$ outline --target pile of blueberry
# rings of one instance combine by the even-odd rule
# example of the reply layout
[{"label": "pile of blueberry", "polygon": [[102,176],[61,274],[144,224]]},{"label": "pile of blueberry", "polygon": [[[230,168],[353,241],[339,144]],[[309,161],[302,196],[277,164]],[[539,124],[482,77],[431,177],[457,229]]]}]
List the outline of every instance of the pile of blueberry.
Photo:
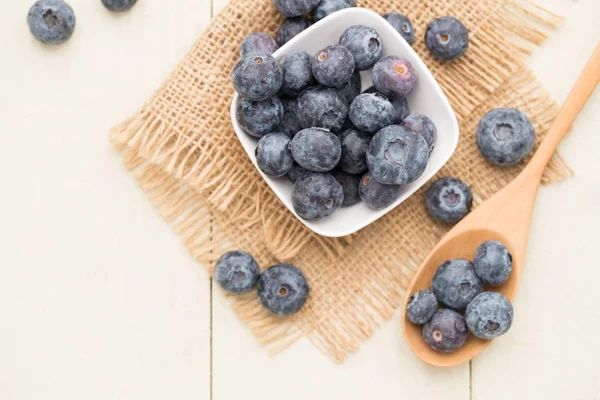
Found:
[{"label": "pile of blueberry", "polygon": [[[465,344],[469,331],[480,339],[490,340],[505,334],[511,327],[514,313],[512,304],[503,294],[484,290],[484,284],[496,287],[507,281],[512,270],[512,257],[506,246],[499,241],[491,240],[483,243],[476,250],[473,262],[465,259],[454,259],[446,261],[439,266],[433,278],[430,290],[422,290],[413,294],[409,300],[406,311],[406,317],[414,324],[423,325],[423,339],[435,351],[447,353],[456,351]],[[438,310],[438,304],[442,306]]]},{"label": "pile of blueberry", "polygon": [[290,264],[279,264],[268,268],[261,273],[258,264],[253,256],[243,251],[230,251],[221,256],[215,266],[213,273],[214,278],[221,288],[230,293],[237,294],[249,292],[257,286],[259,298],[264,307],[273,313],[283,316],[293,315],[302,309],[308,298],[310,289],[307,280],[300,269]]}]

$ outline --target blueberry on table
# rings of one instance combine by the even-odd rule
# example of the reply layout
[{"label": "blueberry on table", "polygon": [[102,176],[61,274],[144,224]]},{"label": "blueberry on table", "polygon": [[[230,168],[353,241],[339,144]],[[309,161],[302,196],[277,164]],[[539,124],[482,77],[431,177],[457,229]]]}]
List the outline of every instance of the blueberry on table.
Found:
[{"label": "blueberry on table", "polygon": [[315,172],[301,176],[297,179],[292,190],[292,202],[295,212],[302,218],[309,221],[317,221],[332,215],[343,203],[344,197],[342,185],[329,173],[318,173]]},{"label": "blueberry on table", "polygon": [[137,0],[101,0],[104,6],[109,10],[115,12],[122,12],[130,10],[135,4],[136,4]]},{"label": "blueberry on table", "polygon": [[73,10],[68,4],[61,0],[38,0],[33,5],[28,12],[27,21],[30,30],[32,34],[36,39],[45,44],[57,45],[66,42],[72,35],[74,31],[76,23],[76,18]]},{"label": "blueberry on table", "polygon": [[373,84],[378,92],[391,99],[404,97],[410,93],[416,85],[417,81],[417,76],[411,63],[406,59],[396,56],[388,56],[379,60],[374,66],[372,74]]},{"label": "blueberry on table", "polygon": [[423,337],[426,343],[435,351],[443,353],[449,353],[454,352],[461,348],[466,342],[468,334],[468,329],[464,317],[455,311],[447,309],[440,309],[434,313],[432,317],[423,327]]},{"label": "blueberry on table", "polygon": [[280,62],[283,72],[283,82],[280,90],[285,94],[292,97],[296,97],[304,90],[316,84],[316,81],[312,73],[312,56],[306,52],[300,51],[294,51],[281,59]]},{"label": "blueberry on table", "polygon": [[266,33],[262,32],[255,32],[248,35],[243,41],[240,48],[240,56],[242,57],[250,53],[262,53],[270,55],[277,51],[279,47],[277,43],[274,38],[270,35]]},{"label": "blueberry on table", "polygon": [[301,125],[305,128],[317,127],[331,130],[335,132],[341,129],[348,115],[348,106],[343,96],[335,89],[318,85],[310,88],[304,91],[298,98],[298,118]]},{"label": "blueberry on table", "polygon": [[289,173],[293,165],[293,159],[290,150],[290,138],[286,135],[282,133],[271,133],[262,137],[259,141],[255,152],[258,166],[261,171],[267,175],[273,177],[282,177]]},{"label": "blueberry on table", "polygon": [[348,207],[358,203],[361,199],[359,193],[359,186],[361,178],[361,175],[349,174],[341,170],[336,168],[331,173],[338,182],[342,185],[344,198],[343,199],[342,207]]},{"label": "blueberry on table", "polygon": [[331,170],[336,167],[340,160],[342,151],[340,141],[336,135],[325,129],[319,128],[308,128],[301,131],[295,135],[291,143],[291,152],[295,161],[301,166],[309,170],[317,172],[326,172]]},{"label": "blueberry on table", "polygon": [[349,116],[353,124],[359,129],[365,132],[373,134],[385,127],[391,125],[395,116],[395,112],[394,108],[388,99],[384,96],[378,93],[364,93],[359,95],[351,102],[349,110]]},{"label": "blueberry on table", "polygon": [[480,121],[477,130],[477,145],[482,155],[486,158],[489,163],[501,166],[505,166],[517,164],[530,154],[534,146],[536,137],[534,128],[526,114],[515,108],[498,108],[487,113]]},{"label": "blueberry on table", "polygon": [[513,263],[511,254],[506,246],[499,241],[493,240],[488,240],[479,245],[476,250],[473,262],[476,274],[486,283],[495,286],[503,284],[508,278],[512,270]]},{"label": "blueberry on table", "polygon": [[258,292],[259,298],[264,307],[273,313],[283,316],[293,315],[302,309],[308,298],[310,290],[309,285],[306,278],[300,269],[292,265],[286,264],[279,264],[266,269],[261,275],[258,284]]},{"label": "blueberry on table", "polygon": [[438,302],[434,294],[431,290],[422,290],[415,293],[411,296],[407,305],[406,316],[412,323],[420,325],[424,324],[429,321],[438,308]]},{"label": "blueberry on table", "polygon": [[312,17],[315,22],[320,20],[334,13],[343,9],[357,6],[355,0],[321,0],[312,13]]},{"label": "blueberry on table", "polygon": [[341,144],[342,152],[341,158],[338,167],[343,171],[350,174],[360,174],[364,172],[368,169],[366,162],[366,152],[372,138],[371,136],[355,128],[352,128],[345,130],[338,136]]},{"label": "blueberry on table", "polygon": [[299,121],[297,111],[298,106],[296,98],[280,97],[281,102],[284,110],[283,117],[277,129],[274,129],[274,131],[279,131],[286,134],[292,139],[302,128]]},{"label": "blueberry on table", "polygon": [[[410,113],[407,99],[404,97],[400,97],[395,99],[388,99],[394,108],[394,117],[393,124],[400,124]],[[367,89],[364,93],[379,93],[375,87],[371,85],[371,87]]]},{"label": "blueberry on table", "polygon": [[231,251],[222,255],[216,264],[213,273],[215,281],[226,291],[235,294],[247,292],[253,289],[258,281],[260,274],[260,269],[255,259],[249,254],[243,251]]},{"label": "blueberry on table", "polygon": [[342,35],[340,39],[340,44],[348,49],[354,58],[356,69],[361,71],[371,69],[381,57],[382,49],[383,48],[380,37],[375,29],[362,25],[355,25],[348,28]]},{"label": "blueberry on table", "polygon": [[361,93],[362,85],[360,73],[358,70],[355,70],[350,79],[350,80],[345,83],[342,87],[338,89],[340,93],[345,99],[348,104],[357,96]]},{"label": "blueberry on table", "polygon": [[446,177],[438,180],[429,187],[426,194],[426,207],[431,217],[441,222],[448,223],[456,223],[466,216],[470,212],[473,201],[473,196],[470,188],[457,178],[451,177]]},{"label": "blueberry on table", "polygon": [[468,329],[476,336],[481,339],[490,340],[505,334],[511,328],[514,315],[514,311],[511,302],[502,294],[495,292],[484,292],[475,297],[467,307],[465,314]]},{"label": "blueberry on table", "polygon": [[430,155],[434,148],[437,137],[437,129],[435,125],[431,119],[424,115],[416,113],[414,113],[407,116],[400,124],[408,128],[412,131],[416,133],[421,135],[427,142]]},{"label": "blueberry on table", "polygon": [[261,137],[268,133],[273,132],[278,125],[282,122],[284,114],[284,107],[281,101],[275,96],[262,101],[254,101],[244,98],[240,99],[236,114],[238,122],[245,131],[252,136],[257,137]]},{"label": "blueberry on table", "polygon": [[402,37],[406,40],[409,45],[411,45],[414,43],[415,35],[413,27],[408,17],[397,12],[383,14],[383,18],[387,20],[387,22],[391,24],[394,29],[399,32]]},{"label": "blueberry on table", "polygon": [[391,205],[400,197],[401,191],[401,186],[397,185],[388,185],[380,183],[374,179],[370,173],[366,173],[361,179],[359,187],[359,193],[361,198],[369,208],[376,210],[385,208]]},{"label": "blueberry on table", "polygon": [[425,139],[421,136],[400,125],[391,125],[382,129],[374,135],[367,151],[367,164],[372,175],[378,182],[391,185],[396,185],[412,183],[420,177],[426,169],[429,152]]},{"label": "blueberry on table", "polygon": [[252,53],[246,55],[239,60],[232,71],[232,79],[234,87],[241,96],[254,101],[258,101],[265,100],[274,95],[279,91],[283,81],[283,72],[281,67],[275,59],[269,55],[264,53]]},{"label": "blueberry on table", "polygon": [[298,164],[294,162],[294,163],[287,175],[288,178],[294,183],[296,182],[298,178],[307,174],[312,173],[312,171],[310,171],[302,167]]},{"label": "blueberry on table", "polygon": [[275,5],[278,10],[283,16],[288,17],[298,17],[303,15],[309,12],[315,8],[319,4],[319,0],[274,0]]},{"label": "blueberry on table", "polygon": [[434,56],[440,60],[453,60],[458,58],[466,52],[469,43],[468,38],[468,31],[461,21],[451,16],[447,16],[441,18],[435,19],[428,24],[425,35],[425,42],[427,47]]},{"label": "blueberry on table", "polygon": [[277,41],[280,46],[282,46],[303,31],[309,27],[311,23],[307,18],[303,17],[294,17],[292,18],[288,18],[284,20],[279,29],[277,35]]},{"label": "blueberry on table", "polygon": [[437,299],[443,306],[458,311],[464,310],[471,301],[479,294],[483,291],[483,282],[476,274],[472,263],[465,259],[452,259],[441,264],[434,275],[432,282],[431,288]]},{"label": "blueberry on table", "polygon": [[313,58],[312,70],[313,74],[317,81],[323,85],[340,89],[349,81],[355,70],[355,62],[353,57],[349,50],[345,47],[340,45],[331,45],[316,52]]}]

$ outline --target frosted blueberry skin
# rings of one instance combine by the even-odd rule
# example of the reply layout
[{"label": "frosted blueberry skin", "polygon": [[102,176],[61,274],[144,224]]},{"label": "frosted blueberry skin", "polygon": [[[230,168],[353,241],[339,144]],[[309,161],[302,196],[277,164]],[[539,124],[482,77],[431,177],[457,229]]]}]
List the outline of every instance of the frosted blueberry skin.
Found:
[{"label": "frosted blueberry skin", "polygon": [[314,76],[318,82],[326,86],[341,89],[350,79],[355,70],[355,62],[353,57],[349,50],[343,46],[339,45],[330,45],[323,49],[316,52],[313,58],[312,71]]},{"label": "frosted blueberry skin", "polygon": [[343,9],[357,6],[355,0],[321,0],[312,13],[312,19],[316,22],[334,13]]},{"label": "frosted blueberry skin", "polygon": [[412,323],[420,325],[424,324],[429,321],[438,308],[438,302],[435,296],[431,290],[422,290],[415,293],[411,296],[407,305],[406,316]]},{"label": "frosted blueberry skin", "polygon": [[355,128],[352,128],[345,130],[338,136],[341,144],[342,153],[338,167],[343,171],[349,174],[359,174],[364,173],[368,169],[366,161],[366,153],[372,138],[371,136]]},{"label": "frosted blueberry skin", "polygon": [[391,125],[379,131],[373,138],[367,151],[367,165],[374,178],[379,182],[384,184],[393,185],[408,184],[418,179],[426,169],[429,152],[427,144],[423,137],[415,133],[400,125]]},{"label": "frosted blueberry skin", "polygon": [[302,128],[299,121],[297,111],[297,98],[281,97],[280,96],[280,100],[283,106],[284,112],[279,126],[271,131],[278,131],[283,133],[290,137],[290,139],[294,137]]},{"label": "frosted blueberry skin", "polygon": [[277,41],[280,46],[282,46],[303,31],[309,27],[310,27],[311,23],[307,18],[303,17],[296,17],[290,18],[284,20],[279,29],[277,35]]},{"label": "frosted blueberry skin", "polygon": [[306,278],[300,269],[292,265],[286,264],[279,264],[266,269],[261,275],[258,284],[258,292],[259,298],[264,307],[273,313],[283,316],[289,316],[294,314],[301,310],[305,304],[308,298],[310,290],[309,285]]},{"label": "frosted blueberry skin", "polygon": [[302,167],[298,164],[294,162],[294,163],[287,175],[288,179],[294,183],[296,182],[298,178],[307,174],[312,173],[312,171],[310,171]]},{"label": "frosted blueberry skin", "polygon": [[270,55],[277,51],[279,47],[277,43],[273,37],[266,33],[262,32],[255,32],[248,35],[243,41],[240,48],[240,56],[242,57],[246,55],[252,53],[262,53]]},{"label": "frosted blueberry skin", "polygon": [[409,18],[399,13],[395,12],[383,14],[383,18],[387,20],[387,22],[391,24],[394,29],[399,32],[402,37],[406,40],[408,44],[412,46],[413,42],[414,44],[415,35],[413,27]]},{"label": "frosted blueberry skin", "polygon": [[358,203],[361,199],[359,193],[359,186],[361,178],[361,175],[357,175],[349,174],[337,168],[330,172],[338,182],[342,185],[344,198],[343,199],[342,207],[348,207]]},{"label": "frosted blueberry skin", "polygon": [[68,4],[61,0],[38,0],[33,5],[28,12],[27,21],[30,31],[37,40],[45,44],[58,45],[67,41],[72,35],[74,31],[76,23],[76,18],[73,10]]},{"label": "frosted blueberry skin", "polygon": [[300,51],[295,51],[290,53],[280,60],[283,72],[283,82],[280,90],[285,94],[292,97],[296,97],[304,90],[316,84],[316,81],[312,73],[312,56],[306,52]]},{"label": "frosted blueberry skin", "polygon": [[417,81],[417,76],[411,63],[406,59],[396,56],[388,56],[381,59],[374,65],[372,78],[374,85],[378,92],[391,99],[395,99],[404,97],[410,93],[416,85]]},{"label": "frosted blueberry skin", "polygon": [[260,269],[255,259],[249,254],[243,251],[231,251],[222,255],[216,264],[213,273],[214,278],[221,288],[230,293],[237,294],[247,292],[253,289],[257,284],[260,274]]},{"label": "frosted blueberry skin", "polygon": [[299,17],[308,12],[314,9],[318,4],[320,0],[274,0],[275,5],[278,10],[283,16],[288,17]]},{"label": "frosted blueberry skin", "polygon": [[294,160],[301,166],[309,170],[317,172],[326,172],[331,170],[336,167],[340,160],[342,151],[340,142],[337,136],[326,129],[316,128],[307,128],[295,135],[291,143],[291,150]]},{"label": "frosted blueberry skin", "polygon": [[423,326],[423,337],[426,343],[435,351],[443,353],[451,353],[456,351],[464,345],[468,336],[468,329],[464,317],[455,311],[447,309],[439,309],[434,314],[430,320]]},{"label": "frosted blueberry skin", "polygon": [[[396,99],[388,99],[394,108],[394,117],[393,124],[399,124],[410,114],[408,102],[406,98],[401,97]],[[371,85],[371,87],[367,89],[364,93],[379,93],[375,87]]]},{"label": "frosted blueberry skin", "polygon": [[535,143],[536,138],[534,128],[526,114],[515,108],[498,108],[487,113],[480,121],[477,130],[477,144],[481,153],[486,159],[490,163],[494,165],[505,166],[517,164],[530,154]]},{"label": "frosted blueberry skin", "polygon": [[428,24],[425,35],[425,42],[427,47],[434,56],[440,60],[453,60],[458,58],[466,52],[469,43],[468,38],[468,31],[461,21],[453,17],[448,16],[435,19]]},{"label": "frosted blueberry skin", "polygon": [[369,208],[376,210],[385,208],[393,204],[399,197],[401,193],[401,187],[398,185],[387,185],[377,182],[370,173],[366,173],[361,179],[359,187],[359,194],[361,198]]},{"label": "frosted blueberry skin", "polygon": [[480,278],[476,275],[473,265],[470,261],[463,259],[452,259],[441,264],[434,275],[432,282],[431,288],[437,299],[443,306],[458,311],[463,311],[474,298],[483,291],[483,283]]},{"label": "frosted blueberry skin", "polygon": [[340,94],[344,97],[348,104],[357,96],[361,93],[362,85],[360,73],[356,70],[352,75],[349,81],[344,84],[339,90]]},{"label": "frosted blueberry skin", "polygon": [[335,132],[341,129],[348,115],[348,106],[343,96],[335,89],[318,85],[310,88],[301,93],[298,99],[298,118],[301,125],[305,128],[317,127],[331,130]]},{"label": "frosted blueberry skin", "polygon": [[416,113],[414,113],[407,116],[400,124],[408,128],[412,131],[416,133],[421,135],[427,142],[430,155],[434,148],[437,137],[437,129],[435,125],[431,119],[424,115]]},{"label": "frosted blueberry skin", "polygon": [[103,5],[109,10],[115,12],[124,12],[129,10],[136,4],[137,0],[102,0]]},{"label": "frosted blueberry skin", "polygon": [[496,338],[503,335],[511,328],[514,316],[514,311],[511,302],[502,294],[495,292],[484,292],[475,297],[466,309],[465,316],[468,328],[474,335],[481,339],[488,340]]},{"label": "frosted blueberry skin", "polygon": [[282,122],[284,114],[284,107],[279,98],[274,96],[270,98],[262,101],[254,101],[243,98],[239,101],[236,115],[239,124],[249,135],[256,137],[261,137],[269,133],[274,132],[276,127]]},{"label": "frosted blueberry skin", "polygon": [[495,286],[500,285],[507,281],[511,273],[513,265],[513,261],[512,256],[507,247],[499,241],[494,240],[490,240],[482,243],[476,250],[473,262],[476,274],[486,283]]},{"label": "frosted blueberry skin", "polygon": [[359,129],[368,133],[375,133],[383,128],[392,124],[395,116],[395,109],[385,96],[378,93],[364,93],[359,95],[351,102],[349,110],[349,116],[353,124]]},{"label": "frosted blueberry skin", "polygon": [[356,69],[361,71],[371,69],[381,57],[382,50],[383,46],[380,37],[375,29],[362,25],[355,25],[348,28],[342,35],[340,39],[340,44],[348,49],[354,58]]},{"label": "frosted blueberry skin", "polygon": [[265,100],[275,95],[279,90],[283,81],[283,72],[281,67],[274,58],[267,54],[263,53],[252,53],[246,55],[239,60],[232,71],[232,78],[233,84],[236,90],[241,96],[254,101],[258,101]]},{"label": "frosted blueberry skin", "polygon": [[457,178],[451,177],[444,177],[433,183],[428,189],[426,195],[426,207],[431,217],[441,222],[448,223],[456,223],[466,216],[470,212],[473,201],[473,196],[470,188]]},{"label": "frosted blueberry skin", "polygon": [[292,192],[292,202],[295,212],[303,219],[309,221],[317,221],[332,215],[343,203],[344,197],[342,185],[329,173],[320,173],[315,172],[298,177],[295,183]]},{"label": "frosted blueberry skin", "polygon": [[281,177],[286,175],[292,168],[294,161],[290,149],[290,139],[287,135],[278,132],[268,134],[264,136],[259,140],[255,153],[259,169],[268,176],[275,177]]}]

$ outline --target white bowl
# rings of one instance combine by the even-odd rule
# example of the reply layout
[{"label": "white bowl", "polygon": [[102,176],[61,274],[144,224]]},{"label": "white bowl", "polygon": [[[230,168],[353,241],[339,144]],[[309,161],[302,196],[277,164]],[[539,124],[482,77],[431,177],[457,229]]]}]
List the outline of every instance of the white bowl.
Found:
[{"label": "white bowl", "polygon": [[[231,118],[234,129],[242,145],[256,168],[282,202],[303,224],[316,233],[328,237],[340,237],[354,233],[375,221],[403,202],[436,174],[453,154],[459,140],[459,131],[456,117],[446,97],[428,69],[411,47],[387,21],[371,10],[360,8],[349,8],[337,12],[313,25],[295,37],[272,55],[278,60],[290,52],[302,50],[312,54],[329,45],[338,43],[343,32],[350,26],[360,24],[374,28],[381,37],[383,45],[383,56],[394,55],[403,57],[411,62],[418,76],[416,88],[407,97],[410,111],[423,114],[431,118],[437,127],[438,138],[425,171],[419,179],[409,185],[404,185],[399,199],[387,208],[380,210],[371,210],[363,203],[337,210],[333,215],[320,221],[305,221],[295,213],[292,203],[291,195],[293,184],[287,177],[279,178],[272,178],[262,173],[257,167],[255,151],[258,140],[245,132],[238,123],[236,118],[239,95],[235,94],[231,108]],[[371,70],[361,72],[363,91],[372,86]]]}]

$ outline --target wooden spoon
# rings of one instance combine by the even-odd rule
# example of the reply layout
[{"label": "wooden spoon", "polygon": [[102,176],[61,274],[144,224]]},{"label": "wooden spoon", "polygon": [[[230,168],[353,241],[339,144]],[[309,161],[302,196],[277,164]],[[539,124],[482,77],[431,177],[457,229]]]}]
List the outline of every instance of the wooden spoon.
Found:
[{"label": "wooden spoon", "polygon": [[422,335],[422,327],[411,323],[405,316],[406,306],[411,295],[420,290],[430,288],[432,278],[439,265],[448,259],[459,258],[473,259],[477,246],[487,240],[499,240],[509,248],[513,258],[513,270],[508,281],[501,286],[489,290],[499,291],[513,301],[523,272],[529,229],[536,195],[544,169],[564,135],[568,132],[573,122],[598,83],[600,78],[600,45],[599,43],[544,140],[527,167],[508,185],[473,211],[452,229],[436,246],[418,270],[407,290],[402,306],[403,332],[407,342],[413,352],[426,363],[436,366],[451,366],[467,362],[479,354],[491,341],[480,340],[470,333],[466,345],[454,353],[446,354],[435,352],[424,341]]}]

